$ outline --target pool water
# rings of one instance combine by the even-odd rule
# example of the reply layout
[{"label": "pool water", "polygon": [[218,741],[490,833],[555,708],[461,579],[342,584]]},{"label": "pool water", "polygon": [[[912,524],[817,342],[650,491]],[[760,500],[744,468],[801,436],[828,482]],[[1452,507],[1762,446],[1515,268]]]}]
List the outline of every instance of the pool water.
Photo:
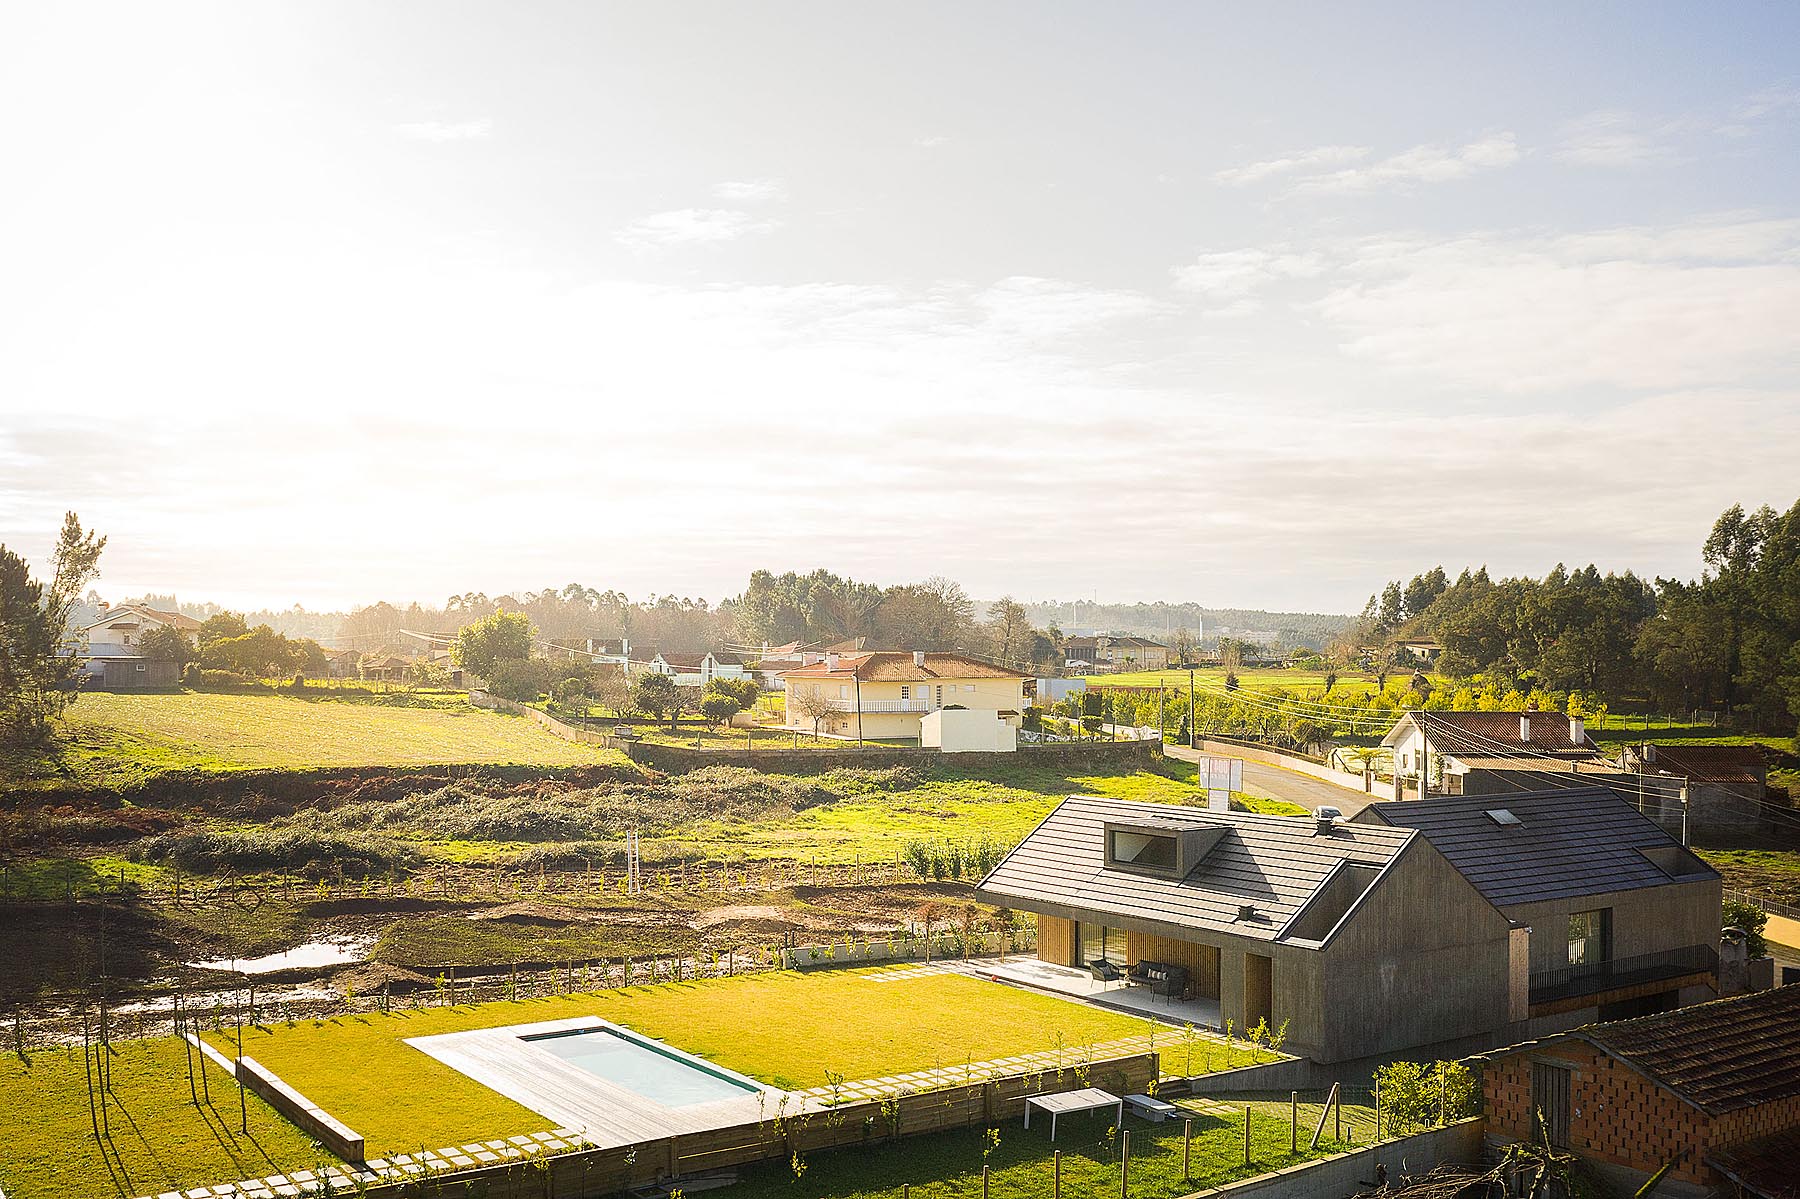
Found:
[{"label": "pool water", "polygon": [[591,1074],[666,1107],[681,1107],[750,1095],[758,1090],[754,1085],[711,1070],[699,1063],[679,1057],[611,1029],[588,1029],[521,1038]]}]

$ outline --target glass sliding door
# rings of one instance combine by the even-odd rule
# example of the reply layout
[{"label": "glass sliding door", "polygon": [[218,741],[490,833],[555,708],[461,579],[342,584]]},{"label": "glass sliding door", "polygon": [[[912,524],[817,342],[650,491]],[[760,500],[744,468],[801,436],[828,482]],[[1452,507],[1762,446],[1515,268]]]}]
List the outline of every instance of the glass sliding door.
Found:
[{"label": "glass sliding door", "polygon": [[1082,965],[1101,959],[1108,960],[1123,969],[1127,962],[1126,934],[1124,930],[1108,928],[1098,924],[1084,921],[1078,924],[1079,961]]}]

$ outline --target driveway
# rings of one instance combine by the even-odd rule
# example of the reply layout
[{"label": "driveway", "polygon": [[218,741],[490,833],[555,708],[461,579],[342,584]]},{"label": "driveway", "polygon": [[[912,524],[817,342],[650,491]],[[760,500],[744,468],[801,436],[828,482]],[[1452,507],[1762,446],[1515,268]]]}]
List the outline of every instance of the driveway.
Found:
[{"label": "driveway", "polygon": [[[1339,807],[1346,817],[1353,816],[1369,803],[1383,798],[1380,794],[1372,795],[1280,767],[1246,759],[1243,763],[1243,788],[1248,794],[1287,801],[1312,810],[1326,805]],[[1225,757],[1229,754],[1204,754],[1175,744],[1164,744],[1164,755],[1192,763],[1203,757]]]}]

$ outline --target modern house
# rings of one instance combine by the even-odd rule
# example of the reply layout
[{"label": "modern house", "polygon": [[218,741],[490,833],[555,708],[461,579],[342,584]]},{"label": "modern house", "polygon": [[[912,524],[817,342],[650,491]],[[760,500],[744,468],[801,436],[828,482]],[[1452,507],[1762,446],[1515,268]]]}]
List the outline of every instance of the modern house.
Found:
[{"label": "modern house", "polygon": [[1063,656],[1068,667],[1091,667],[1098,672],[1118,671],[1161,670],[1168,668],[1170,651],[1167,646],[1145,638],[1126,635],[1098,635],[1089,637],[1071,637],[1064,641]]},{"label": "modern house", "polygon": [[1680,787],[1687,790],[1687,818],[1691,831],[1731,834],[1756,833],[1766,826],[1767,763],[1760,748],[1753,745],[1724,746],[1646,743],[1627,747],[1621,754],[1620,769],[1652,783],[1644,788],[1646,812],[1666,824],[1679,825],[1683,814],[1680,809]]},{"label": "modern house", "polygon": [[1287,1026],[1289,1050],[1326,1064],[1425,1046],[1468,1048],[1554,1032],[1594,1017],[1634,1015],[1711,998],[1716,992],[1720,907],[1720,877],[1634,808],[1602,790],[1549,793],[1509,800],[1508,810],[1467,798],[1375,805],[1348,823],[1083,797],[1065,799],[976,889],[983,902],[1038,915],[1038,958],[1055,966],[1126,974],[1146,961],[1183,970],[1181,993],[1196,1023]]},{"label": "modern house", "polygon": [[1411,830],[1088,797],[1067,798],[980,883],[976,897],[990,904],[1038,914],[1038,958],[1051,964],[1106,972],[1152,962],[1184,972],[1180,997],[1191,1001],[1196,1024],[1286,1027],[1286,1050],[1327,1063],[1480,1035],[1524,1018],[1523,939],[1425,837]]},{"label": "modern house", "polygon": [[1630,1194],[1664,1167],[1670,1167],[1656,1194],[1669,1196],[1738,1195],[1791,1199],[1800,1191],[1800,986],[1789,986],[1621,1022],[1593,1025],[1481,1056],[1487,1140],[1493,1145],[1542,1139],[1582,1156],[1623,1193]]},{"label": "modern house", "polygon": [[1393,754],[1395,780],[1425,778],[1427,792],[1459,795],[1541,790],[1562,784],[1549,774],[1595,772],[1614,775],[1617,769],[1602,759],[1597,745],[1586,734],[1583,719],[1527,709],[1513,712],[1411,711],[1402,716],[1381,743]]},{"label": "modern house", "polygon": [[823,733],[876,739],[918,739],[921,718],[929,712],[952,707],[997,713],[1006,724],[1016,727],[1025,706],[1023,674],[958,653],[867,651],[852,654],[828,653],[821,661],[781,674],[787,726],[810,731],[815,721],[805,710],[819,705],[830,708],[817,727]]},{"label": "modern house", "polygon": [[1486,797],[1439,797],[1419,801],[1375,803],[1358,812],[1351,822],[1418,831],[1498,910],[1528,937],[1530,1018],[1552,1020],[1560,1027],[1596,1019],[1621,1019],[1702,1001],[1716,995],[1722,883],[1719,875],[1655,822],[1603,787]]}]

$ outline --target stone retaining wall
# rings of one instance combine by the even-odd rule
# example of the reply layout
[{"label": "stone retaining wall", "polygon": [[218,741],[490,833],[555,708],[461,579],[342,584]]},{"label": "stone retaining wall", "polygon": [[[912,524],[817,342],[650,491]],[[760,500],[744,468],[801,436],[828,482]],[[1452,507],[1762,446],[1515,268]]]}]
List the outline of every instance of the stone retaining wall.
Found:
[{"label": "stone retaining wall", "polygon": [[1149,766],[1159,755],[1159,742],[1131,741],[1022,746],[1014,753],[974,752],[945,755],[935,749],[883,746],[860,749],[738,749],[702,750],[644,742],[626,742],[624,751],[635,761],[666,773],[679,773],[715,765],[737,765],[775,773],[821,772],[847,766],[881,769],[894,766],[943,764],[969,770],[990,770],[1024,766],[1086,766],[1098,763]]}]

